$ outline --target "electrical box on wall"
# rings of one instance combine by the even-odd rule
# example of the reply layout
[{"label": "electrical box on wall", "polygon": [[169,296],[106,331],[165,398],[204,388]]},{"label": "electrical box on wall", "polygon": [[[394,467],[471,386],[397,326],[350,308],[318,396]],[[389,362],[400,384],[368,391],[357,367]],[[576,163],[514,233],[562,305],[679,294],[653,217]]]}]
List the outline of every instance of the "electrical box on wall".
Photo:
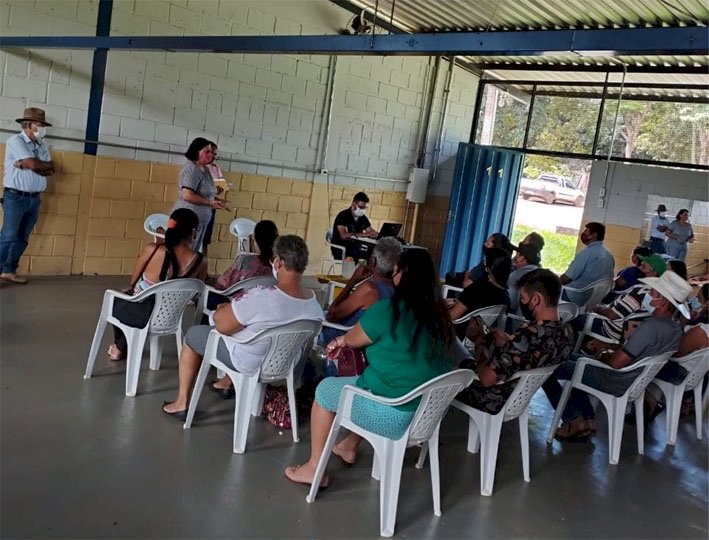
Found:
[{"label": "electrical box on wall", "polygon": [[425,203],[427,186],[430,172],[428,168],[419,168],[413,167],[409,176],[409,180],[406,197],[407,200],[414,203],[421,204]]}]

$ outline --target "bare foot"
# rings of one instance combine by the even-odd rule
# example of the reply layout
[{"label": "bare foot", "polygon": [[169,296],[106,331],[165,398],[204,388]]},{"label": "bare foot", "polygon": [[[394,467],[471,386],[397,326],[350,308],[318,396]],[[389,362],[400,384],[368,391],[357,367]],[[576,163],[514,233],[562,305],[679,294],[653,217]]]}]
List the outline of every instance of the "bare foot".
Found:
[{"label": "bare foot", "polygon": [[232,386],[231,379],[227,376],[225,376],[220,379],[216,380],[212,383],[212,387],[216,389],[230,389]]},{"label": "bare foot", "polygon": [[[285,476],[290,480],[296,483],[311,485],[315,475],[315,470],[316,466],[312,465],[308,462],[307,464],[293,466],[285,468]],[[319,488],[325,488],[329,486],[329,478],[326,472],[322,477]]]},{"label": "bare foot", "polygon": [[348,466],[354,465],[355,461],[356,463],[357,454],[356,450],[349,449],[345,444],[344,446],[344,441],[339,442],[332,448],[332,453],[341,458],[344,463]]},{"label": "bare foot", "polygon": [[111,361],[119,361],[124,359],[125,357],[124,353],[115,345],[117,344],[111,344],[107,351],[108,356]]}]

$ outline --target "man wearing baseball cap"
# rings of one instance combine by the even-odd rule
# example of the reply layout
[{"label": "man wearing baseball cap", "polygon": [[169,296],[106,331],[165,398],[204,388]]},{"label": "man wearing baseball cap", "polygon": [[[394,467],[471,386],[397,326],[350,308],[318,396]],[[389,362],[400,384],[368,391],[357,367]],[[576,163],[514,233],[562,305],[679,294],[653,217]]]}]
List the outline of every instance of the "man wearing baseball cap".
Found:
[{"label": "man wearing baseball cap", "polygon": [[[661,277],[640,278],[642,282],[649,286],[650,290],[644,301],[645,309],[651,313],[622,344],[608,345],[605,350],[597,354],[597,358],[617,370],[631,365],[644,358],[677,350],[682,334],[681,326],[678,320],[680,315],[687,317],[689,312],[686,302],[693,290],[688,282],[672,271],[665,271]],[[564,423],[556,432],[556,438],[565,441],[577,441],[586,440],[595,433],[594,410],[586,393],[574,388],[562,416]],[[587,385],[617,396],[622,395],[633,383],[641,370],[619,373],[589,366],[585,369],[582,382]],[[552,406],[557,407],[562,391],[561,386],[557,379],[571,380],[577,361],[572,360],[563,363],[543,386]]]},{"label": "man wearing baseball cap", "polygon": [[0,234],[0,280],[20,284],[27,284],[27,279],[16,274],[20,258],[26,249],[29,237],[38,219],[40,203],[40,195],[47,187],[46,177],[55,173],[54,164],[50,156],[48,146],[44,140],[46,130],[51,124],[46,121],[45,111],[39,108],[31,107],[24,110],[23,116],[15,120],[22,126],[22,131],[7,140],[5,151],[3,187],[3,222]]},{"label": "man wearing baseball cap", "polygon": [[659,204],[656,210],[656,215],[651,219],[650,236],[650,248],[653,253],[662,254],[666,254],[665,239],[666,239],[665,232],[670,223],[666,216],[667,207],[663,204]]}]

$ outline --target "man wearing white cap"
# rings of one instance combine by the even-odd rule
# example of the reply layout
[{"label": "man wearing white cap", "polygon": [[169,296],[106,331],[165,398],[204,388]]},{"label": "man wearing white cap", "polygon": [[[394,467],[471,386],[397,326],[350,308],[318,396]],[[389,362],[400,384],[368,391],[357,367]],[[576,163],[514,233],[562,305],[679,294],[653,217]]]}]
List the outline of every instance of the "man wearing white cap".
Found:
[{"label": "man wearing white cap", "polygon": [[[620,369],[647,357],[677,350],[682,333],[677,314],[689,317],[689,312],[686,302],[693,290],[688,283],[674,272],[667,270],[659,277],[640,278],[651,288],[644,300],[644,307],[650,314],[628,338],[625,342],[609,348],[601,353],[596,357],[616,369]],[[574,388],[562,416],[564,423],[556,432],[556,437],[563,441],[581,441],[586,440],[595,433],[594,410],[586,393]],[[582,383],[620,397],[630,387],[641,370],[636,370],[626,373],[619,373],[592,367],[586,367]],[[571,360],[561,365],[543,386],[552,406],[557,407],[563,389],[557,379],[571,380],[576,364],[576,360]]]},{"label": "man wearing white cap", "polygon": [[5,150],[3,186],[3,222],[0,234],[0,280],[26,285],[27,279],[16,274],[20,258],[26,249],[29,237],[38,219],[40,203],[40,195],[47,187],[46,177],[54,175],[54,165],[49,153],[48,146],[44,140],[46,128],[52,124],[46,122],[45,111],[38,108],[32,107],[25,109],[23,116],[16,120],[22,126],[22,131],[8,139]]}]

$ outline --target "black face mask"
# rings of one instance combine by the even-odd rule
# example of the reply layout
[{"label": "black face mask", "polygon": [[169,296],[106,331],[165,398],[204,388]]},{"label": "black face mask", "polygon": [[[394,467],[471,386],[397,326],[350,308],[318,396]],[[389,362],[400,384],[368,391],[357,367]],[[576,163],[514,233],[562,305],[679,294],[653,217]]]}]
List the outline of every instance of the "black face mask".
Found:
[{"label": "black face mask", "polygon": [[534,321],[534,314],[532,309],[529,305],[528,303],[524,303],[520,302],[519,304],[520,310],[524,318],[530,321]]}]

